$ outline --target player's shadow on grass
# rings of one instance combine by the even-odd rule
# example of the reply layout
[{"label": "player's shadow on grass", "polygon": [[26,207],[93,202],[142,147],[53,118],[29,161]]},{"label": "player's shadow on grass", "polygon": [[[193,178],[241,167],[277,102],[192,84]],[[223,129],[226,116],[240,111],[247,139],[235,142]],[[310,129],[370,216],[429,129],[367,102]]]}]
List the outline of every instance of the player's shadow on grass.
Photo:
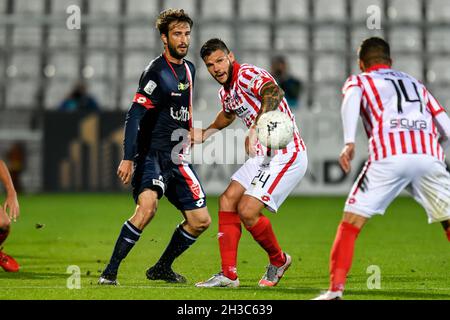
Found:
[{"label": "player's shadow on grass", "polygon": [[0,273],[0,279],[21,279],[25,280],[46,279],[65,279],[71,275],[66,273],[44,272],[34,272],[20,271],[14,273],[8,272]]}]

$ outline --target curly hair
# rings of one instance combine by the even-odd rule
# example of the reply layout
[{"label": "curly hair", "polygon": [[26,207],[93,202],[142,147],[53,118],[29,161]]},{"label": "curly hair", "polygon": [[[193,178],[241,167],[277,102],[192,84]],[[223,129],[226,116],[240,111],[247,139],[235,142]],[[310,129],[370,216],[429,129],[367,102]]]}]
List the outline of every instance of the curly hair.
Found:
[{"label": "curly hair", "polygon": [[170,8],[165,10],[160,13],[156,21],[156,28],[159,30],[160,34],[164,34],[168,37],[169,27],[172,22],[187,22],[190,26],[192,29],[193,24],[192,20],[186,12],[182,9],[174,9]]}]

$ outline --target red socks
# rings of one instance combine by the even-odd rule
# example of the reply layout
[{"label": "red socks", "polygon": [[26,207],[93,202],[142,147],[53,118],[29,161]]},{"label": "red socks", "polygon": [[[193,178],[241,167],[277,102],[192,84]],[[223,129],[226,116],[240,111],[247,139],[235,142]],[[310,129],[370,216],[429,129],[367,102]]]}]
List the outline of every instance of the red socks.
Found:
[{"label": "red socks", "polygon": [[225,276],[233,280],[237,279],[237,272],[236,268],[237,264],[237,256],[238,244],[242,233],[241,228],[241,221],[239,216],[237,212],[219,211],[219,232],[218,236],[222,265],[222,271]]},{"label": "red socks", "polygon": [[355,241],[360,231],[360,229],[347,222],[341,222],[338,228],[335,240],[331,251],[330,262],[330,291],[343,291],[347,275],[351,267]]},{"label": "red socks", "polygon": [[450,229],[447,229],[446,232],[447,238],[449,242],[450,240]]},{"label": "red socks", "polygon": [[261,214],[261,215],[257,223],[253,226],[246,229],[251,233],[253,237],[264,249],[269,255],[270,263],[278,267],[282,266],[285,262],[284,254],[280,247],[273,231],[271,223],[268,218]]},{"label": "red socks", "polygon": [[9,226],[5,229],[0,229],[0,245],[5,241],[8,236],[10,231],[10,227]]}]

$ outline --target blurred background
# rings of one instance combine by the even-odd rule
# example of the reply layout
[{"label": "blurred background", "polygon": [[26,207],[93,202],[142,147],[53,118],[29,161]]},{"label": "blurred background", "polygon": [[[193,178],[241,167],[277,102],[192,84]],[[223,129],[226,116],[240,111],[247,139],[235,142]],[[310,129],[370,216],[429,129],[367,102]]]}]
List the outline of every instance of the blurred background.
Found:
[{"label": "blurred background", "polygon": [[[0,0],[0,155],[8,164],[21,192],[64,191],[125,191],[114,174],[122,155],[123,123],[142,71],[150,61],[162,52],[163,48],[154,24],[159,12],[169,7],[184,8],[194,20],[190,52],[188,57],[197,67],[194,118],[208,125],[220,108],[217,96],[218,85],[210,77],[199,56],[199,49],[206,40],[213,37],[222,38],[234,52],[239,62],[251,63],[271,71],[284,87],[309,151],[309,173],[295,192],[301,194],[346,194],[366,156],[366,139],[361,130],[358,139],[358,151],[353,174],[345,177],[336,164],[342,141],[340,115],[341,87],[348,75],[357,73],[356,50],[362,39],[374,35],[382,36],[390,42],[395,67],[423,81],[446,108],[450,103],[450,0],[132,0]],[[196,165],[208,193],[221,193],[233,171],[240,165]],[[68,24],[74,11],[68,10],[74,5],[81,10],[81,28],[69,29]],[[379,8],[379,29],[371,24]]]}]

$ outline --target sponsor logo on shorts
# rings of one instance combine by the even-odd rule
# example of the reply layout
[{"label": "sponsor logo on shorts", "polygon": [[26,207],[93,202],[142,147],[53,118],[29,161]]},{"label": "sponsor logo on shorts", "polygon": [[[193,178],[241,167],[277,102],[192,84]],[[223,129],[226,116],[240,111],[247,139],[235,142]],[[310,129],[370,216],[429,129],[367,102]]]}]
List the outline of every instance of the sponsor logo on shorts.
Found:
[{"label": "sponsor logo on shorts", "polygon": [[261,200],[262,198],[262,201],[266,202],[270,201],[270,196],[266,195],[262,196]]},{"label": "sponsor logo on shorts", "polygon": [[203,198],[202,198],[198,200],[197,200],[195,204],[196,204],[197,207],[201,207],[204,203],[205,202]]},{"label": "sponsor logo on shorts", "polygon": [[348,200],[348,204],[352,204],[356,203],[356,199],[355,198],[351,198]]}]

